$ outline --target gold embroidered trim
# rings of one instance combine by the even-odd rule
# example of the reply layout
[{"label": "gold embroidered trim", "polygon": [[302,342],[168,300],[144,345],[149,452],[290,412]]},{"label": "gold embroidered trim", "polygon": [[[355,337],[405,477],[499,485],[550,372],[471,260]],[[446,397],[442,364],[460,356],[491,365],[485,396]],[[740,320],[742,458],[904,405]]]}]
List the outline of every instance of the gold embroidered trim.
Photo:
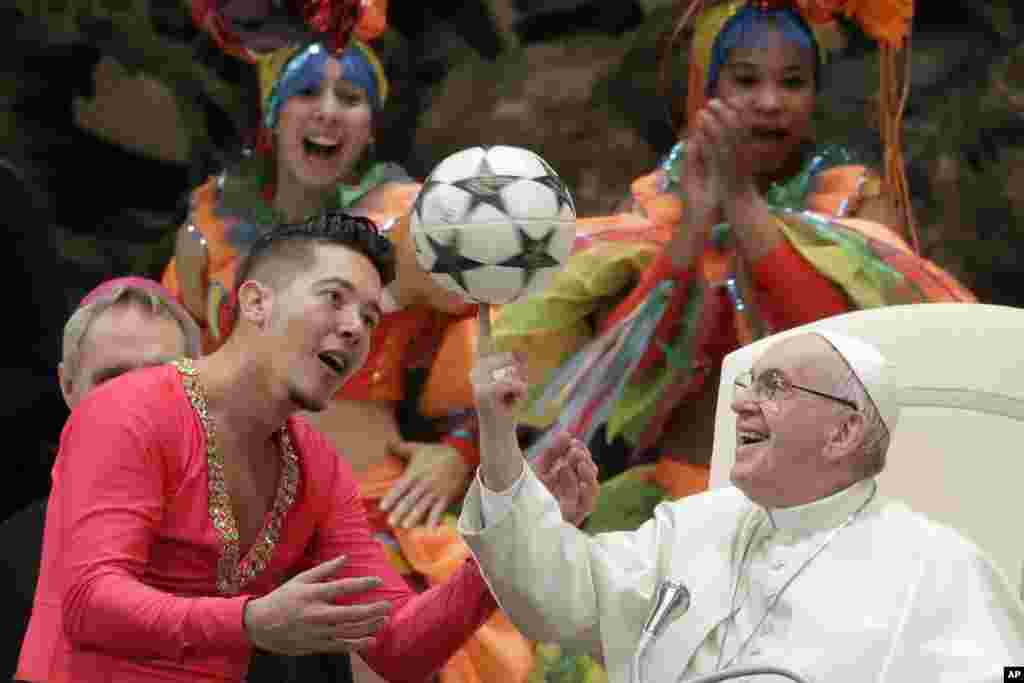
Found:
[{"label": "gold embroidered trim", "polygon": [[201,421],[206,435],[209,490],[209,513],[213,524],[221,536],[223,545],[218,566],[217,588],[224,595],[237,595],[246,584],[268,566],[280,537],[283,519],[295,501],[299,478],[298,460],[286,426],[282,426],[278,433],[282,454],[282,469],[273,506],[255,542],[243,559],[241,555],[238,526],[232,510],[225,477],[223,457],[216,449],[216,431],[196,369],[190,359],[180,359],[172,363],[181,375],[185,391]]}]

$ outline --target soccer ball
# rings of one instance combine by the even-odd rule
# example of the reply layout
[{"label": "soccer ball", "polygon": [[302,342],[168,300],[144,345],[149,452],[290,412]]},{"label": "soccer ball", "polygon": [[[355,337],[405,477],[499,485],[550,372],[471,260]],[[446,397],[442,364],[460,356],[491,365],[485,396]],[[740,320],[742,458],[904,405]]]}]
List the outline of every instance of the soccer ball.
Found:
[{"label": "soccer ball", "polygon": [[503,304],[544,288],[569,256],[575,236],[575,205],[567,187],[543,158],[526,149],[509,146],[469,148],[448,156],[435,167],[420,190],[409,219],[419,264],[443,287],[477,303]]}]

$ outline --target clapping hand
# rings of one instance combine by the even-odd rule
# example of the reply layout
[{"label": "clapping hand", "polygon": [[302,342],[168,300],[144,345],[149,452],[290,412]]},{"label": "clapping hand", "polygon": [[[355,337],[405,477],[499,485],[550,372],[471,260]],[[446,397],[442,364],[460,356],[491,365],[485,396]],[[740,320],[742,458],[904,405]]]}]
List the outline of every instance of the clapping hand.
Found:
[{"label": "clapping hand", "polygon": [[318,653],[335,653],[361,651],[373,644],[375,634],[387,623],[392,605],[385,601],[345,606],[334,604],[338,597],[366,592],[383,584],[378,577],[333,579],[347,560],[343,555],[299,574],[264,597],[250,600],[245,607],[244,624],[253,646],[273,653],[294,656]]},{"label": "clapping hand", "polygon": [[724,100],[715,98],[711,100],[697,115],[693,132],[703,164],[705,165],[718,200],[725,204],[752,190],[755,186],[752,170],[753,166],[748,156],[749,127],[744,123],[741,111],[735,106]]}]

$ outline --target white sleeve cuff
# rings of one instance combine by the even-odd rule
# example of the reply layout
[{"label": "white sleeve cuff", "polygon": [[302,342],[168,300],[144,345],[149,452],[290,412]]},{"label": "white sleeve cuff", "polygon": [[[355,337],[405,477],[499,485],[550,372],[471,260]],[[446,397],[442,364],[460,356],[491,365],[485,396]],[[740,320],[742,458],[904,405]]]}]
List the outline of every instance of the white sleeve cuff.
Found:
[{"label": "white sleeve cuff", "polygon": [[515,502],[515,498],[521,489],[526,477],[526,469],[530,464],[524,463],[520,477],[506,490],[499,492],[491,491],[483,482],[479,467],[476,475],[481,493],[481,505],[482,523],[484,528],[499,524],[510,512]]}]

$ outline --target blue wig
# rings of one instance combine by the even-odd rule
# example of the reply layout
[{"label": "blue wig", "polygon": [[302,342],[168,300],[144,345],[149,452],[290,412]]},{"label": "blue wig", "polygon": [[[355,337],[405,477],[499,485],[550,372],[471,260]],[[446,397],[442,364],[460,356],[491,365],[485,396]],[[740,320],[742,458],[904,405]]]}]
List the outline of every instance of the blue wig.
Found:
[{"label": "blue wig", "polygon": [[820,87],[820,49],[812,29],[797,11],[788,7],[763,9],[749,2],[727,21],[713,43],[706,81],[706,95],[712,98],[716,90],[722,66],[726,63],[729,53],[736,48],[753,48],[762,47],[766,36],[770,32],[780,33],[785,40],[814,52],[815,71],[814,75],[816,87]]},{"label": "blue wig", "polygon": [[350,82],[364,90],[373,112],[379,112],[387,95],[387,83],[380,63],[367,47],[357,41],[353,41],[341,55],[335,57],[319,43],[312,44],[299,51],[287,62],[275,84],[266,106],[264,124],[269,130],[275,127],[281,108],[289,98],[302,92],[318,90],[326,76],[326,67],[330,59],[338,59],[342,68],[342,80]]}]

